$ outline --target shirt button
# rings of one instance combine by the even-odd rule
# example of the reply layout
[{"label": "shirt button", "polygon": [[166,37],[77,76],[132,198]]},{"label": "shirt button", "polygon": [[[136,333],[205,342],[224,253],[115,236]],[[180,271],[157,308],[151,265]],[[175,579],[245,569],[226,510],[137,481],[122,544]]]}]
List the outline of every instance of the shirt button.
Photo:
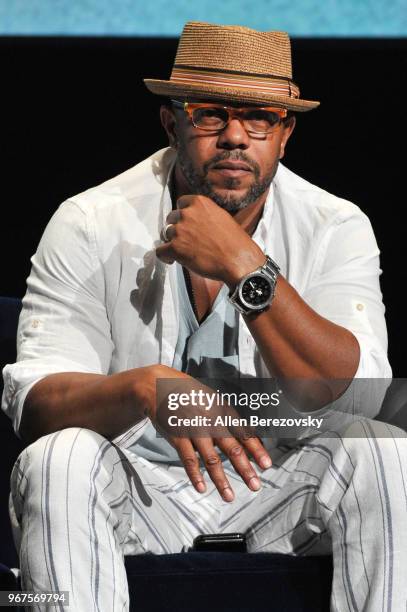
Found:
[{"label": "shirt button", "polygon": [[34,328],[38,328],[39,324],[40,326],[40,321],[36,319],[34,321],[33,319],[31,326]]},{"label": "shirt button", "polygon": [[358,303],[356,307],[358,311],[360,311],[364,310],[364,305],[362,303]]}]

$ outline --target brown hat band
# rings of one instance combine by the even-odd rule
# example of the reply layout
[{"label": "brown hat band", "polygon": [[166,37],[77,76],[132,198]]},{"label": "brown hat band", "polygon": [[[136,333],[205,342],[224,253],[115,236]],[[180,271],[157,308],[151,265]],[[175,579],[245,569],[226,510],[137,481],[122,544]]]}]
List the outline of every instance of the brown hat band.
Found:
[{"label": "brown hat band", "polygon": [[181,83],[189,85],[200,84],[223,86],[254,90],[263,93],[271,93],[276,95],[287,96],[293,98],[299,98],[300,91],[297,85],[292,81],[288,79],[280,79],[275,77],[256,74],[238,73],[197,69],[192,67],[188,67],[174,66],[170,80],[173,82]]}]

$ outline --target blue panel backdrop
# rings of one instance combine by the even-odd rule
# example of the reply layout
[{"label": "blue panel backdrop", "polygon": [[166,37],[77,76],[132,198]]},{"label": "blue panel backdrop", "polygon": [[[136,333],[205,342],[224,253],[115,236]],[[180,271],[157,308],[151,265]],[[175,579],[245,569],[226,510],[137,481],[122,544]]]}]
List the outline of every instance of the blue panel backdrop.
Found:
[{"label": "blue panel backdrop", "polygon": [[407,10],[405,0],[289,0],[209,0],[174,0],[170,2],[165,0],[0,0],[0,35],[103,35],[178,36],[186,20],[198,20],[228,24],[240,24],[259,29],[284,29],[294,36],[377,36],[402,37],[407,35]]}]

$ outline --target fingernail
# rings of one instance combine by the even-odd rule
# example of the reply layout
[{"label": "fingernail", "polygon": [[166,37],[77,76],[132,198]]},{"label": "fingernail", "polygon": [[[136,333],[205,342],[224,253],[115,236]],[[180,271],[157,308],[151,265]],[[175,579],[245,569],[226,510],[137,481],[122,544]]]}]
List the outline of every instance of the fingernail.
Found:
[{"label": "fingernail", "polygon": [[261,484],[259,479],[258,478],[254,476],[255,477],[250,478],[249,483],[249,488],[255,491],[259,490],[261,488]]},{"label": "fingernail", "polygon": [[272,466],[272,462],[271,458],[267,456],[263,456],[259,461],[260,466],[264,469],[266,469]]},{"label": "fingernail", "polygon": [[230,502],[234,500],[234,495],[232,490],[229,486],[228,488],[224,489],[222,493],[223,499],[228,502]]},{"label": "fingernail", "polygon": [[196,488],[198,492],[203,493],[206,491],[206,487],[205,483],[201,481],[196,484]]}]

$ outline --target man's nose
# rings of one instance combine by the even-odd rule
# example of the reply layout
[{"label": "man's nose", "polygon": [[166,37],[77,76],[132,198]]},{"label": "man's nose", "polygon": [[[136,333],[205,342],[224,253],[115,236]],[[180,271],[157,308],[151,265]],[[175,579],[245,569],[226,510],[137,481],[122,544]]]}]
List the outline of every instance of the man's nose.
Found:
[{"label": "man's nose", "polygon": [[220,133],[218,137],[218,147],[225,149],[233,149],[237,148],[246,149],[250,146],[250,138],[246,130],[241,121],[236,117],[235,117],[230,119],[230,120],[224,129]]}]

